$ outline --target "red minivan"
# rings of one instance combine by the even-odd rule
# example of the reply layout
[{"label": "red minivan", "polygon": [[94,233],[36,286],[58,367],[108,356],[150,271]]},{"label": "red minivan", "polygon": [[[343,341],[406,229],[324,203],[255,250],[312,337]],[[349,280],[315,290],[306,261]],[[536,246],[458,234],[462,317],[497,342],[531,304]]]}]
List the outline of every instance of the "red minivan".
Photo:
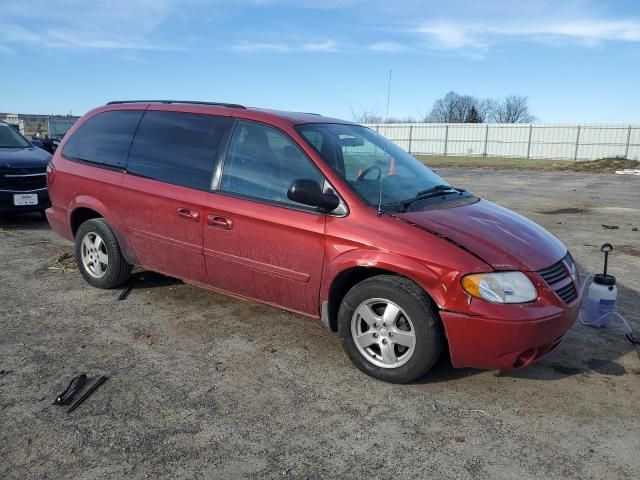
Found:
[{"label": "red minivan", "polygon": [[452,185],[397,146],[367,127],[314,114],[271,111],[231,104],[179,101],[118,101],[93,110],[76,123],[54,155],[48,169],[48,186],[53,206],[45,212],[53,230],[75,243],[75,255],[81,274],[91,286],[110,289],[126,283],[134,264],[201,286],[320,319],[330,330],[339,334],[347,355],[361,371],[388,382],[410,382],[426,374],[447,347],[453,366],[501,369],[524,367],[557,347],[575,320],[580,306],[578,274],[567,248],[551,234],[530,220]]}]

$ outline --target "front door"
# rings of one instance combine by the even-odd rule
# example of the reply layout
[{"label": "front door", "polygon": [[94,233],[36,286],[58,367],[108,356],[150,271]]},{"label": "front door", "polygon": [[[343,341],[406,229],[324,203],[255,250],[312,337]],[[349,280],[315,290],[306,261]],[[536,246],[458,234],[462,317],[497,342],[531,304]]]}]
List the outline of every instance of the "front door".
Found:
[{"label": "front door", "polygon": [[207,194],[203,211],[204,231],[204,254],[210,285],[221,290],[314,316],[319,315],[318,300],[324,256],[325,214],[287,199],[287,189],[294,180],[304,178],[323,182],[322,175],[289,137],[277,130],[257,123],[239,121],[234,130],[221,176],[219,190]]}]

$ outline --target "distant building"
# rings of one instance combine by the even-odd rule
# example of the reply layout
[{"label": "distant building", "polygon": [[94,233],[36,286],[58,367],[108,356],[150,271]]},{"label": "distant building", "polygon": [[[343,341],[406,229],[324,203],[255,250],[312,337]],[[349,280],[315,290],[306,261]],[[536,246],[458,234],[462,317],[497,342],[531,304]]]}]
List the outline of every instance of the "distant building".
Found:
[{"label": "distant building", "polygon": [[49,137],[54,138],[62,138],[71,128],[74,124],[79,118],[74,116],[50,116],[48,122],[48,131]]},{"label": "distant building", "polygon": [[69,115],[52,115],[0,113],[0,120],[3,120],[10,124],[14,125],[23,135],[29,139],[35,137],[48,138],[46,137],[57,138],[61,138],[73,125],[80,117]]}]

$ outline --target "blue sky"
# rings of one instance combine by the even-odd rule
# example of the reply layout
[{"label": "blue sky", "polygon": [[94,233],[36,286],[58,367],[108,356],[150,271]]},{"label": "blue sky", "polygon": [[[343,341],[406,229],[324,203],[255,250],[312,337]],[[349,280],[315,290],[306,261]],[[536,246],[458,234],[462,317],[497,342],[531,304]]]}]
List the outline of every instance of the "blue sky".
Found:
[{"label": "blue sky", "polygon": [[640,2],[636,0],[603,1],[581,0],[472,0],[374,1],[350,0],[114,0],[93,2],[72,0],[0,0],[0,111],[39,113],[82,113],[111,99],[166,98],[226,101],[261,107],[316,112],[349,119],[351,108],[373,110],[385,115],[388,73],[392,69],[390,116],[423,118],[435,100],[450,90],[482,97],[497,97],[511,94],[528,95],[532,113],[544,122],[640,122]]}]

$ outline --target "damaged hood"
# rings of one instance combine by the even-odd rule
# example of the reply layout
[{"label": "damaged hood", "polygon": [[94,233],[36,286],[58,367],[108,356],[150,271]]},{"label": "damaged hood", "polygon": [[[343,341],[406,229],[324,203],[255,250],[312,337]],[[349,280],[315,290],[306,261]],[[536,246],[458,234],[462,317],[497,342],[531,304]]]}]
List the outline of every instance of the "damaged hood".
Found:
[{"label": "damaged hood", "polygon": [[562,259],[566,254],[567,250],[563,243],[539,225],[516,213],[485,200],[481,200],[472,204],[453,208],[393,214],[395,217],[454,242],[475,254],[496,270],[512,270],[535,271],[548,267]]}]

